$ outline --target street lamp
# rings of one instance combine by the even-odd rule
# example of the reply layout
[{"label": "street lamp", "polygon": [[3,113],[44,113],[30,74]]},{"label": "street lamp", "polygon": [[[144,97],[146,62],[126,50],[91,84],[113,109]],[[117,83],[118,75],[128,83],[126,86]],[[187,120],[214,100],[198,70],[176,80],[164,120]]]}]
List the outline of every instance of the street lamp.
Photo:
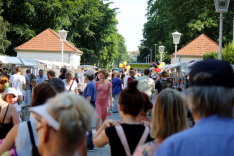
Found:
[{"label": "street lamp", "polygon": [[163,45],[159,46],[159,52],[161,56],[160,61],[161,63],[162,61],[162,55],[164,51],[165,47],[166,46],[161,46]]},{"label": "street lamp", "polygon": [[230,0],[214,0],[215,4],[215,6],[216,12],[220,12],[220,23],[219,38],[219,50],[218,59],[221,60],[222,58],[222,39],[223,33],[222,35],[223,23],[223,18],[224,20],[223,13],[224,13],[228,12],[228,8],[229,6]]},{"label": "street lamp", "polygon": [[147,64],[147,57],[145,57],[146,62]]},{"label": "street lamp", "polygon": [[155,45],[155,64],[156,62],[156,48],[157,44],[153,44]]},{"label": "street lamp", "polygon": [[180,33],[176,31],[177,32],[172,33],[173,37],[173,42],[175,45],[175,62],[176,64],[176,60],[177,48],[177,43],[178,45],[180,40],[181,34],[182,33]]},{"label": "street lamp", "polygon": [[63,49],[64,43],[66,40],[67,35],[68,31],[67,31],[63,29],[64,30],[60,30],[58,31],[59,33],[60,41],[62,41],[62,64],[63,62]]},{"label": "street lamp", "polygon": [[150,62],[149,57],[150,55],[148,55],[148,63],[150,63],[149,60]]},{"label": "street lamp", "polygon": [[151,51],[150,56],[150,62],[152,62],[152,53],[153,49],[150,49],[150,53]]}]

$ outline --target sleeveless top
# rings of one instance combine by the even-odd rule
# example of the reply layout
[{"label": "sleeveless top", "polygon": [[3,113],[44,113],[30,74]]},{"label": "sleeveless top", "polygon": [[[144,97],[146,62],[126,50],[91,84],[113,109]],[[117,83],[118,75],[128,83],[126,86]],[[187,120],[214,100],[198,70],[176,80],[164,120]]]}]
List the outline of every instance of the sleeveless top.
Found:
[{"label": "sleeveless top", "polygon": [[[0,123],[0,133],[1,131],[0,135],[0,139],[4,139],[9,131],[10,131],[13,126],[12,120],[10,123],[6,124],[4,124],[4,121],[7,113],[8,111],[9,105],[8,103],[7,109],[4,116],[2,123]],[[0,106],[0,110],[1,112],[1,108]]]}]

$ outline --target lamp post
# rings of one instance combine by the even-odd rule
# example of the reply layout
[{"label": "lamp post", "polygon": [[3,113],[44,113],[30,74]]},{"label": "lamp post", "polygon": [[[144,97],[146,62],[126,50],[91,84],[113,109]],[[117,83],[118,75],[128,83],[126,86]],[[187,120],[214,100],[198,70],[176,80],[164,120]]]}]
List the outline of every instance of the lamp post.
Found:
[{"label": "lamp post", "polygon": [[153,49],[150,49],[150,53],[151,51],[150,56],[150,62],[152,62],[152,53]]},{"label": "lamp post", "polygon": [[224,13],[228,12],[228,8],[229,6],[230,0],[214,0],[215,4],[215,6],[216,12],[220,12],[220,23],[219,38],[219,50],[218,59],[221,60],[222,58],[222,41],[223,33],[222,35],[223,23],[223,18],[224,20],[223,13]]},{"label": "lamp post", "polygon": [[150,60],[149,59],[150,55],[148,55],[148,64]]},{"label": "lamp post", "polygon": [[162,55],[164,52],[165,46],[161,46],[163,45],[159,46],[159,52],[161,56],[160,58],[160,62],[162,62]]},{"label": "lamp post", "polygon": [[62,41],[62,64],[63,62],[63,49],[64,43],[66,40],[67,34],[69,32],[63,29],[58,31],[59,33],[60,41]]},{"label": "lamp post", "polygon": [[156,62],[156,48],[157,44],[153,44],[155,45],[155,64]]},{"label": "lamp post", "polygon": [[177,43],[178,45],[180,40],[181,34],[182,33],[180,33],[176,31],[177,32],[172,33],[173,37],[173,42],[175,45],[175,62],[176,64],[176,60],[177,48]]},{"label": "lamp post", "polygon": [[147,64],[147,57],[145,57],[146,62]]}]

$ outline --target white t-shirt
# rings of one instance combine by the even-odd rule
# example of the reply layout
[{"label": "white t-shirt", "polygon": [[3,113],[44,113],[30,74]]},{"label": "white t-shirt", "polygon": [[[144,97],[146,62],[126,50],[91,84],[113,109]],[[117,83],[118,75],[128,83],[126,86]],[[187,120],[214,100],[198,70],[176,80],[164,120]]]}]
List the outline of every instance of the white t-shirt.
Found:
[{"label": "white t-shirt", "polygon": [[[84,73],[80,71],[78,74],[78,77],[80,77],[78,85],[78,89],[84,90]],[[83,89],[82,87],[83,85]]]},{"label": "white t-shirt", "polygon": [[[65,91],[69,91],[69,92],[74,93],[75,93],[75,88],[77,87],[77,83],[74,79],[72,86],[71,85],[71,90],[70,87],[67,83],[65,78],[64,80],[62,80],[64,84],[65,90]],[[70,91],[69,90],[70,89]]]},{"label": "white t-shirt", "polygon": [[16,101],[16,103],[12,105],[15,107],[19,117],[19,120],[22,121],[20,117],[21,112],[21,108],[18,104]]},{"label": "white t-shirt", "polygon": [[15,88],[18,94],[19,95],[23,95],[23,85],[27,83],[26,82],[25,77],[21,75],[15,74],[16,75],[12,75],[10,78],[9,83],[11,83],[13,88]]},{"label": "white t-shirt", "polygon": [[127,81],[129,77],[130,76],[125,76],[124,79],[124,89],[127,88],[127,82],[129,81]]}]

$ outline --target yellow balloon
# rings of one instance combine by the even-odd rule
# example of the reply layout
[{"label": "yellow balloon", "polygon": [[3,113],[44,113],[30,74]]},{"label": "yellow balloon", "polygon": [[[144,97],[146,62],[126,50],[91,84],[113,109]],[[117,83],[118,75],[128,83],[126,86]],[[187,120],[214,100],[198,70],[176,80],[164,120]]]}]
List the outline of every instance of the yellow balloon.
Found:
[{"label": "yellow balloon", "polygon": [[119,67],[122,68],[123,66],[123,64],[119,64]]},{"label": "yellow balloon", "polygon": [[123,61],[123,65],[126,65],[128,63],[124,62]]},{"label": "yellow balloon", "polygon": [[165,63],[163,62],[159,64],[161,65],[161,67],[165,66]]},{"label": "yellow balloon", "polygon": [[126,69],[129,70],[130,68],[130,66],[127,66]]}]

